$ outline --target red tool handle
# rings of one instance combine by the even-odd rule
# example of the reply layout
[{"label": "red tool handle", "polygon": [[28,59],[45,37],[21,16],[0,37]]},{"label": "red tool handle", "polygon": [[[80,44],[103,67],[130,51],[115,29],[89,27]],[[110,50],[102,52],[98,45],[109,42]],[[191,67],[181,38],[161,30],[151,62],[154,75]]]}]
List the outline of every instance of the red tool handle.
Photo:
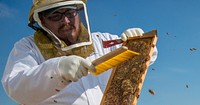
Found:
[{"label": "red tool handle", "polygon": [[114,40],[102,41],[103,45],[103,48],[107,48],[115,45],[120,44],[123,42],[121,39],[118,39]]}]

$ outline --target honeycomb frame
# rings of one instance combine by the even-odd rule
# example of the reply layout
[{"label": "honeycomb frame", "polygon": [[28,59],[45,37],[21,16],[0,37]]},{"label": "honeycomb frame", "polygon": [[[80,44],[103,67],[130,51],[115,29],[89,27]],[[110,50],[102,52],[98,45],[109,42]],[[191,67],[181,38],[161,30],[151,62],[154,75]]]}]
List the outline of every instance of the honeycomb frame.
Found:
[{"label": "honeycomb frame", "polygon": [[132,58],[122,63],[116,67],[114,67],[110,77],[101,101],[101,105],[136,105],[138,100],[141,89],[149,66],[151,57],[153,53],[157,40],[157,30],[153,30],[151,31],[143,34],[143,36],[139,36],[131,38],[130,38],[125,42],[122,45],[128,47],[128,49],[139,53],[140,55]]}]

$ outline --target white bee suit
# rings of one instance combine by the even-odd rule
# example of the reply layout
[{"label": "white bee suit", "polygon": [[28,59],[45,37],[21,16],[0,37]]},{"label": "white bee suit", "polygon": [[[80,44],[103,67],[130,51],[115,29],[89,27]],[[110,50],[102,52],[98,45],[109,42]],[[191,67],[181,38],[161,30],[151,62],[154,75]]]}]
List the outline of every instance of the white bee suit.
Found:
[{"label": "white bee suit", "polygon": [[[3,77],[2,82],[4,88],[6,92],[10,97],[16,101],[21,104],[30,105],[99,105],[108,80],[111,72],[110,70],[98,76],[96,76],[89,74],[76,82],[73,82],[66,86],[67,83],[58,75],[58,66],[59,60],[63,57],[58,57],[50,59],[45,61],[39,50],[34,42],[33,35],[28,37],[24,38],[16,43],[9,56]],[[96,32],[91,35],[92,37],[95,52],[90,55],[87,59],[91,61],[121,46],[122,45],[118,45],[107,48],[103,48],[102,44],[102,40],[110,40],[118,38],[118,35],[111,35],[108,33],[104,33]],[[151,60],[151,65],[156,59],[157,55],[157,51],[156,47]]]}]

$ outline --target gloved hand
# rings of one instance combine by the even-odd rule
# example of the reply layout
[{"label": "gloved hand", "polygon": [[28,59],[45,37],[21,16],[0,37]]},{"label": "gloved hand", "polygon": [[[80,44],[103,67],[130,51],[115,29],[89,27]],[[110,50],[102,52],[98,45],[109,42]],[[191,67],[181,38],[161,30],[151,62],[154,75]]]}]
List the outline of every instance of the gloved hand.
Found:
[{"label": "gloved hand", "polygon": [[144,31],[140,28],[130,28],[128,29],[121,34],[121,38],[123,41],[127,41],[128,37],[141,36],[143,35]]},{"label": "gloved hand", "polygon": [[96,71],[94,66],[93,66],[91,62],[81,57],[74,55],[70,55],[72,56],[67,56],[62,58],[59,63],[59,70],[62,77],[67,81],[73,81],[73,82],[77,81],[82,77],[87,75],[88,74],[88,70],[94,71],[94,72]]}]

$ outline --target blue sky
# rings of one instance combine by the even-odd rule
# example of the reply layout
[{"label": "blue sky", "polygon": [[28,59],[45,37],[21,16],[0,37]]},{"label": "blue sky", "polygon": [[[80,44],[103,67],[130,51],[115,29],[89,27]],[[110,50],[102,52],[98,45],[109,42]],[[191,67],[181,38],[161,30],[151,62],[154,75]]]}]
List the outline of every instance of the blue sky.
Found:
[{"label": "blue sky", "polygon": [[[199,81],[200,67],[199,63],[200,59],[200,30],[199,32],[200,26],[200,0],[194,0],[190,1],[186,0],[119,0],[88,0],[87,6],[88,10],[90,24],[92,32],[98,31],[103,32],[107,32],[119,35],[128,28],[135,27],[140,27],[146,32],[154,29],[158,29],[158,38],[157,47],[159,52],[157,61],[149,67],[143,87],[137,105],[199,105],[200,89]],[[2,78],[3,73],[8,55],[13,46],[14,43],[23,37],[33,34],[33,30],[27,27],[29,9],[32,4],[32,0],[0,0],[0,48],[2,49],[0,55],[0,77]],[[2,85],[0,85],[0,97],[2,105],[17,105],[4,92]],[[155,91],[155,95],[151,95],[147,90],[151,89]],[[190,48],[195,48],[198,50],[191,51]],[[185,86],[188,85],[188,88]]]}]

